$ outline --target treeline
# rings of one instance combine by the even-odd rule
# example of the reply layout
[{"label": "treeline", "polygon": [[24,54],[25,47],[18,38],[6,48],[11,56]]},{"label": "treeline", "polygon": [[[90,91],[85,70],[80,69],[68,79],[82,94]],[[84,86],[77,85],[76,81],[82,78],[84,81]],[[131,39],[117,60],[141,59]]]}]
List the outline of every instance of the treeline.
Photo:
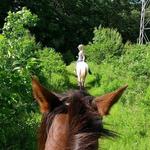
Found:
[{"label": "treeline", "polygon": [[69,51],[71,51],[75,56],[76,52],[76,48],[79,43],[87,44],[92,39],[93,35],[93,31],[94,27],[98,27],[100,25],[103,27],[115,28],[120,32],[123,38],[124,43],[127,41],[136,42],[139,34],[140,12],[141,6],[138,0],[78,0],[65,0],[61,1],[55,0],[35,0],[37,1],[32,0],[28,1],[16,0],[0,0],[0,28],[2,29],[4,22],[4,18],[6,17],[9,10],[13,11],[17,11],[21,9],[21,8],[25,6],[29,9],[34,13],[38,15],[39,20],[36,27],[29,29],[35,36],[37,41],[42,43],[44,47],[45,46],[52,47],[63,54]]}]

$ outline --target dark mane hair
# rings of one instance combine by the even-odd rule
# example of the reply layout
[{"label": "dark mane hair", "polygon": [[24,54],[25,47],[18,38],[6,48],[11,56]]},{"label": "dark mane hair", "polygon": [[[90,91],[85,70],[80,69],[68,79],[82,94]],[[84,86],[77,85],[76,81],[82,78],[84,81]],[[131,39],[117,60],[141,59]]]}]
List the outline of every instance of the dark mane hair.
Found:
[{"label": "dark mane hair", "polygon": [[93,107],[91,107],[92,101],[94,97],[89,95],[88,93],[84,93],[80,91],[78,91],[74,93],[72,97],[72,102],[70,103],[69,112],[70,118],[69,122],[70,130],[69,128],[70,134],[69,132],[70,137],[69,146],[70,146],[69,149],[74,150],[91,150],[98,149],[98,143],[97,139],[100,137],[114,137],[115,135],[115,133],[109,130],[103,128],[102,120],[97,112],[93,110]]},{"label": "dark mane hair", "polygon": [[69,126],[68,135],[69,137],[67,150],[91,150],[98,149],[98,143],[97,139],[102,136],[107,137],[114,137],[115,133],[106,129],[103,128],[102,120],[99,116],[99,114],[95,111],[93,107],[91,107],[92,103],[92,101],[94,97],[84,91],[72,91],[65,94],[59,95],[61,94],[57,95],[62,102],[63,100],[63,105],[60,106],[56,108],[51,112],[45,113],[43,114],[42,121],[39,132],[39,148],[40,150],[44,150],[44,148],[47,137],[48,132],[55,116],[62,113],[70,115],[69,116]]}]

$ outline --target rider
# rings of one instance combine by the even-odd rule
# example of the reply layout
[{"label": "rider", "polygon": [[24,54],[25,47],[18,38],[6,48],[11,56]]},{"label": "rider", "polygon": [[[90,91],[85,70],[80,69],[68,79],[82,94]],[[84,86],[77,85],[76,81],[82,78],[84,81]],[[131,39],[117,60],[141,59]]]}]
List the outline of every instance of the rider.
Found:
[{"label": "rider", "polygon": [[85,61],[85,57],[83,49],[83,44],[80,44],[78,47],[79,52],[78,53],[78,57],[77,55],[78,59],[77,62]]},{"label": "rider", "polygon": [[[77,58],[78,58],[77,63],[83,61],[85,61],[85,57],[83,47],[85,46],[83,44],[79,44],[78,46],[78,50],[79,50]],[[90,71],[90,67],[88,70],[89,74],[92,74],[91,69]]]}]

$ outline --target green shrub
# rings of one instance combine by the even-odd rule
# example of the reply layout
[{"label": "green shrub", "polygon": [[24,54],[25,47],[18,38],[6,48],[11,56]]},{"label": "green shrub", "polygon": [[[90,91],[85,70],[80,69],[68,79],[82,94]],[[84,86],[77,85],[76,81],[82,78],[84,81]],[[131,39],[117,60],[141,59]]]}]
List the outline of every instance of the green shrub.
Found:
[{"label": "green shrub", "polygon": [[[36,136],[37,124],[39,120],[38,114],[34,113],[36,110],[33,99],[31,85],[31,74],[35,74],[42,78],[43,84],[48,85],[51,90],[63,90],[67,88],[68,79],[67,75],[66,66],[62,60],[62,56],[58,53],[56,53],[53,49],[47,48],[41,50],[41,46],[35,42],[35,38],[32,36],[27,28],[28,27],[34,26],[38,19],[36,15],[33,15],[30,11],[24,8],[16,13],[9,12],[3,29],[3,33],[0,37],[0,92],[0,125],[2,130],[0,132],[0,146],[2,150],[10,149],[13,150],[27,149],[29,150],[36,149]],[[33,116],[36,115],[36,117]]]},{"label": "green shrub", "polygon": [[149,77],[150,75],[150,69],[149,71],[150,63],[150,55],[149,48],[150,50],[150,45],[131,45],[126,44],[124,48],[125,49],[125,53],[120,60],[121,60],[122,65],[124,65],[124,66],[128,71],[132,72],[134,77],[135,77],[135,79],[140,77],[141,79],[145,77]]},{"label": "green shrub", "polygon": [[[126,44],[125,47],[125,54],[123,55],[122,56],[119,61],[121,73],[124,74],[124,78],[123,76],[122,79],[130,78],[131,84],[129,81],[130,86],[129,95],[127,96],[131,96],[129,98],[132,103],[137,103],[141,104],[145,101],[149,102],[148,98],[147,101],[145,98],[148,93],[147,90],[150,83],[150,70],[149,72],[150,64],[150,53],[149,48],[150,50],[150,45],[130,45]],[[145,106],[146,108],[146,105]]]},{"label": "green shrub", "polygon": [[5,37],[10,39],[14,38],[19,39],[29,33],[29,30],[26,30],[28,29],[24,27],[30,27],[35,26],[37,21],[38,21],[38,17],[35,15],[34,15],[28,10],[24,7],[23,7],[21,11],[15,12],[8,12],[8,15],[6,19],[4,20],[6,21],[3,28],[3,33],[5,36]]},{"label": "green shrub", "polygon": [[0,40],[2,40],[4,38],[2,34],[0,34]]},{"label": "green shrub", "polygon": [[[97,76],[98,74],[97,84],[99,88],[95,87],[95,85],[92,86],[95,88],[90,89],[91,94],[92,93],[96,93],[99,91],[100,95],[113,90],[122,85],[128,84],[128,89],[126,95],[120,100],[124,103],[129,104],[136,104],[144,106],[142,107],[147,107],[150,105],[149,100],[149,94],[150,74],[150,70],[149,72],[150,64],[150,53],[149,48],[150,50],[150,45],[136,45],[126,44],[124,48],[124,54],[122,54],[120,58],[114,59],[116,58],[106,58],[99,66],[96,72]],[[93,69],[93,68],[97,68],[94,64],[92,68],[94,71],[93,76],[95,73],[95,69]]]},{"label": "green shrub", "polygon": [[0,146],[2,150],[9,149],[15,150],[26,149],[35,149],[35,135],[35,131],[30,129],[30,127],[33,128],[37,126],[36,121],[32,121],[33,125],[27,123],[31,120],[31,114],[35,109],[33,104],[33,100],[31,90],[31,79],[30,72],[32,71],[32,67],[35,68],[34,61],[35,54],[33,52],[40,48],[36,43],[34,37],[31,36],[25,26],[30,26],[34,25],[37,19],[37,16],[30,14],[32,13],[28,10],[24,8],[16,13],[9,12],[7,19],[6,17],[6,22],[3,29],[3,35],[0,41],[0,78],[0,111],[1,109],[0,116],[0,125],[2,130],[0,132]]},{"label": "green shrub", "polygon": [[50,86],[48,87],[52,90],[62,91],[67,88],[69,81],[67,74],[68,75],[66,68],[66,65],[64,63],[62,59],[62,57],[60,53],[57,53],[53,50],[55,49],[47,48],[46,48],[41,51],[38,51],[37,56],[38,54],[39,62],[39,66],[41,69],[41,76],[45,78],[43,81],[45,85]]},{"label": "green shrub", "polygon": [[104,28],[99,27],[98,30],[96,27],[94,31],[94,35],[93,42],[88,44],[86,47],[86,51],[87,59],[92,62],[94,62],[98,64],[100,64],[103,60],[107,58],[107,59],[110,58],[114,57],[119,56],[122,54],[122,38],[120,34],[114,29]]}]

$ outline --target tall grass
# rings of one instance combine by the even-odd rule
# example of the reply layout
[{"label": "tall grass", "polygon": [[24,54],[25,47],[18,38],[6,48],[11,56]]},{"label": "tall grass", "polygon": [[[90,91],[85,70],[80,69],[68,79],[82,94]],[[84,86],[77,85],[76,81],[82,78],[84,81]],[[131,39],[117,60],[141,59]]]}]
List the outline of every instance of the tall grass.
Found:
[{"label": "tall grass", "polygon": [[149,129],[150,125],[150,117],[149,113],[145,113],[143,109],[138,106],[135,106],[123,105],[119,103],[112,109],[111,114],[111,115],[104,118],[104,122],[105,122],[110,125],[105,125],[110,129],[117,132],[119,135],[119,137],[115,139],[112,140],[108,139],[103,139],[101,145],[102,148],[110,150],[148,150],[150,145],[149,140],[150,142],[150,133]]},{"label": "tall grass", "polygon": [[[129,83],[129,87],[120,100],[111,110],[110,115],[104,117],[104,127],[118,133],[118,137],[111,139],[104,138],[99,140],[99,149],[110,150],[148,150],[150,146],[150,114],[148,110],[145,106],[141,104],[140,99],[138,102],[134,101],[134,98],[131,94],[132,93],[139,95],[134,91],[135,89],[130,88],[131,85]],[[100,66],[95,64],[89,63],[89,65],[92,71],[92,75],[88,75],[85,84],[86,88],[90,94],[94,95],[95,96],[101,95],[105,93],[111,91],[114,87],[112,86],[116,86],[113,77],[112,79],[112,83],[114,84],[108,83],[109,79],[103,79],[101,78],[105,78],[100,75],[103,74]],[[67,67],[67,69],[70,75],[70,80],[74,88],[77,84],[74,71],[75,65],[75,63],[72,63],[71,65]],[[103,89],[104,85],[100,84],[100,82],[105,80],[107,83]],[[113,70],[110,69],[106,71],[110,74],[110,77]],[[133,103],[128,103],[130,102],[128,101],[133,101]],[[133,98],[132,100],[129,100],[129,98]],[[116,84],[120,84],[122,83],[118,83]],[[108,67],[111,68],[111,66]],[[126,81],[128,81],[127,78]]]}]

